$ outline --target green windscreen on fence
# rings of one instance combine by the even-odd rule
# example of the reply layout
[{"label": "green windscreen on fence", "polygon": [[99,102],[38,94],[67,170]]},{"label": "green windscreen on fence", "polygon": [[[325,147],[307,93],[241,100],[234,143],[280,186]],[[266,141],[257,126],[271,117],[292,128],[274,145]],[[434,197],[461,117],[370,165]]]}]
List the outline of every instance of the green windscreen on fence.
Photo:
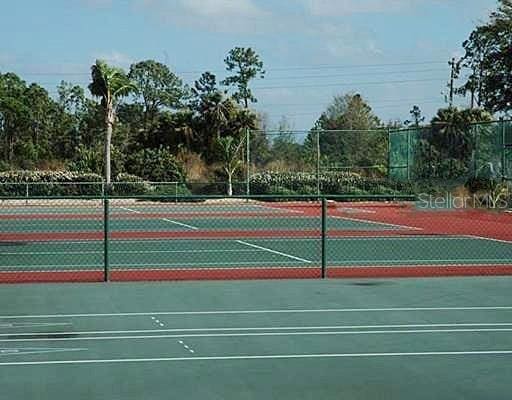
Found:
[{"label": "green windscreen on fence", "polygon": [[512,175],[512,121],[498,121],[485,123],[471,124],[462,128],[444,124],[400,130],[390,131],[389,144],[389,177],[394,180],[419,182],[426,181],[442,182],[447,185],[452,184],[464,184],[475,179],[491,179],[496,180],[509,179]]}]

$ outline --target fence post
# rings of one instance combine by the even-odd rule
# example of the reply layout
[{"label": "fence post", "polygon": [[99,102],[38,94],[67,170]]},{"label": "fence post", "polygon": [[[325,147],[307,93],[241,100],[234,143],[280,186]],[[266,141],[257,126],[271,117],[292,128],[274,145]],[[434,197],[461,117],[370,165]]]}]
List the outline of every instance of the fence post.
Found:
[{"label": "fence post", "polygon": [[250,131],[247,127],[246,130],[246,195],[250,197]]},{"label": "fence post", "polygon": [[316,159],[317,163],[316,167],[317,179],[317,196],[320,196],[320,169],[320,159],[321,155],[320,144],[320,131],[317,131],[316,139],[316,151],[317,155]]},{"label": "fence post", "polygon": [[327,199],[323,196],[321,204],[322,208],[321,217],[321,278],[324,279],[326,278],[326,241],[327,219]]},{"label": "fence post", "polygon": [[503,183],[506,179],[506,136],[505,123],[503,117],[500,118],[501,135],[502,139],[501,146],[501,173],[502,181]]},{"label": "fence post", "polygon": [[409,183],[411,179],[410,168],[410,162],[411,142],[411,131],[409,130],[407,130],[407,180]]},{"label": "fence post", "polygon": [[110,227],[109,201],[108,194],[106,191],[103,197],[104,211],[104,281],[108,283],[110,276],[109,277],[110,268],[109,251],[110,231]]},{"label": "fence post", "polygon": [[387,169],[387,177],[390,182],[391,178],[391,130],[388,126],[387,131],[387,164],[388,162]]},{"label": "fence post", "polygon": [[479,129],[476,127],[480,126],[475,124],[476,125],[472,125],[473,133],[473,139],[474,147],[472,157],[473,155],[473,174],[472,178],[475,179],[478,177],[479,164],[478,163],[479,152],[480,142],[480,138]]}]

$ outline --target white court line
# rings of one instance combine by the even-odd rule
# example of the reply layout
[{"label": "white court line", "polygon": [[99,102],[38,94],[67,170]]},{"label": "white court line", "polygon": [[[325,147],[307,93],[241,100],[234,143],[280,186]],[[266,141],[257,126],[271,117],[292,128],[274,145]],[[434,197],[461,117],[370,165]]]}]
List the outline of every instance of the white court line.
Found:
[{"label": "white court line", "polygon": [[315,313],[350,313],[383,312],[414,312],[433,311],[437,312],[450,311],[512,311],[512,306],[462,306],[458,307],[407,307],[385,308],[349,308],[315,309],[283,309],[251,310],[222,310],[200,311],[161,311],[139,312],[102,313],[62,314],[17,315],[8,315],[0,316],[0,319],[46,318],[61,318],[114,317],[137,316],[168,315],[239,315],[262,314],[292,314],[296,313],[300,314]]},{"label": "white court line", "polygon": [[[141,263],[125,264],[116,265],[113,261],[110,264],[112,270],[144,271],[145,268],[166,270],[171,269],[176,270],[185,269],[189,270],[216,269],[213,267],[232,266],[238,266],[231,269],[244,269],[248,266],[257,266],[258,269],[266,269],[266,264],[271,268],[271,266],[277,266],[287,264],[296,264],[300,262],[312,263],[313,261],[299,260],[297,261],[272,261],[250,262],[205,262],[183,263],[149,263],[145,264]],[[35,272],[48,272],[48,270],[55,272],[76,272],[96,270],[103,268],[103,264],[91,265],[72,265],[68,264],[32,265],[25,264],[21,267],[19,266],[0,266],[0,273],[5,272],[11,272],[22,273],[26,272],[30,273]],[[41,268],[39,269],[29,269],[31,268]],[[184,268],[186,267],[194,267],[192,268]]]},{"label": "white court line", "polygon": [[[455,240],[468,239],[472,240],[477,239],[487,239],[489,238],[467,235],[448,235],[410,234],[402,234],[404,235],[374,236],[370,235],[360,236],[327,237],[327,240],[332,241],[361,240],[395,240],[399,241],[408,240]],[[308,241],[319,242],[321,238],[315,238],[301,237],[295,238],[256,238],[257,241],[283,242],[292,241]],[[127,239],[115,239],[114,242],[140,242],[142,243],[150,241],[148,239],[144,240],[134,239],[135,240]],[[192,239],[185,239],[173,238],[173,242],[175,240],[189,241]],[[151,240],[151,242],[168,242],[168,240]],[[218,240],[216,239],[199,239],[208,242]],[[88,241],[83,242],[74,242],[77,243],[87,244],[91,242]],[[57,243],[55,244],[59,245],[61,244]]]},{"label": "white court line", "polygon": [[[200,228],[191,225],[179,222],[166,218],[160,218],[160,220],[188,228],[193,230],[197,230]],[[125,207],[118,207],[120,208],[134,213],[140,214],[143,212],[136,210],[135,210]]]},{"label": "white court line", "polygon": [[336,207],[336,210],[344,212],[343,211],[350,213],[373,214],[376,214],[376,211],[371,210],[367,210],[355,208],[347,207]]},{"label": "white court line", "polygon": [[[444,324],[401,324],[379,325],[345,325],[323,326],[314,326],[278,327],[274,326],[270,327],[234,327],[212,328],[183,328],[161,329],[129,330],[82,331],[55,332],[54,335],[105,335],[151,333],[191,332],[228,332],[245,331],[249,332],[254,331],[306,331],[313,330],[344,329],[348,330],[359,329],[372,329],[411,328],[470,327],[512,326],[512,323],[448,323]],[[49,333],[37,332],[29,333],[26,332],[14,334],[16,337],[31,336],[44,336]],[[0,334],[0,337],[9,336],[13,336],[13,333],[7,334]]]},{"label": "white court line", "polygon": [[414,227],[405,225],[401,225],[383,222],[374,221],[370,220],[355,218],[349,217],[333,216],[329,216],[332,218],[346,220],[363,223],[373,224],[378,225],[392,227],[405,229],[409,230],[413,230],[420,231],[424,229],[422,228]]},{"label": "white court line", "polygon": [[[129,251],[110,251],[110,254],[152,254],[165,253],[163,254],[172,253],[214,253],[233,252],[237,253],[254,252],[259,252],[264,250],[253,249],[253,250],[228,249],[224,250],[196,250],[191,249],[187,250],[151,250]],[[32,255],[82,255],[101,254],[105,253],[102,251],[64,251],[60,252],[7,252],[9,253],[1,252],[0,256],[5,255],[25,255],[23,256]]]},{"label": "white court line", "polygon": [[132,209],[121,206],[120,206],[117,208],[123,209],[123,210],[135,213],[141,214],[143,212],[136,210]]},{"label": "white court line", "polygon": [[462,235],[462,237],[473,239],[483,240],[497,242],[499,243],[512,244],[512,241],[498,239],[487,237],[480,236],[474,235]]},{"label": "white court line", "polygon": [[512,258],[500,259],[488,259],[484,258],[480,259],[475,259],[455,258],[449,259],[412,259],[390,260],[386,259],[354,260],[343,260],[339,261],[335,260],[330,260],[330,266],[349,266],[358,267],[362,266],[367,267],[384,267],[405,265],[407,266],[411,265],[421,267],[437,267],[454,266],[467,267],[484,266],[487,264],[508,265],[512,265]]},{"label": "white court line", "polygon": [[0,342],[7,342],[11,343],[18,342],[45,342],[104,341],[133,340],[147,340],[162,339],[197,338],[249,337],[275,337],[298,336],[354,336],[371,335],[434,334],[439,333],[444,334],[448,333],[452,334],[457,333],[493,333],[512,332],[512,328],[487,328],[483,329],[477,328],[464,328],[460,329],[422,329],[400,330],[372,330],[350,331],[320,331],[290,332],[260,332],[238,333],[231,333],[169,334],[147,335],[106,336],[75,337],[73,338],[68,337],[36,338],[18,338],[0,339]]},{"label": "white court line", "polygon": [[[412,235],[402,234],[404,235],[374,236],[370,235],[360,236],[327,237],[328,241],[361,240],[403,240],[407,239],[420,240],[438,240],[471,239],[481,239],[477,236],[465,235],[441,235],[437,236],[425,234]],[[291,237],[289,238],[256,238],[257,241],[287,242],[288,241],[309,241],[320,242],[320,237]],[[150,239],[112,239],[111,242],[116,243],[169,243],[169,239]],[[172,242],[184,241],[189,242],[193,240],[196,242],[213,242],[220,240],[225,240],[225,238],[207,238],[201,239],[179,238],[172,238]],[[92,239],[90,240],[70,240],[63,243],[69,244],[82,244],[87,245],[92,244],[103,243],[103,239]],[[38,240],[27,242],[30,245],[44,245],[46,247],[49,245],[63,246],[61,242]],[[484,239],[490,240],[490,238],[481,237]]]},{"label": "white court line", "polygon": [[46,354],[53,353],[70,352],[85,351],[89,349],[82,348],[60,349],[41,349],[33,348],[27,349],[21,348],[23,349],[0,349],[0,356],[17,356],[37,354]]},{"label": "white court line", "polygon": [[403,352],[369,353],[336,353],[314,354],[286,354],[264,355],[244,355],[222,356],[204,356],[196,357],[192,356],[186,357],[135,358],[113,359],[92,359],[72,360],[50,361],[0,362],[0,366],[18,366],[41,365],[58,365],[81,364],[129,363],[168,362],[205,361],[249,360],[301,359],[344,358],[364,358],[387,357],[423,357],[446,356],[461,356],[512,355],[512,350],[481,350],[479,351],[441,351],[419,352]]},{"label": "white court line", "polygon": [[183,223],[168,219],[169,218],[161,218],[161,220],[181,226],[189,228],[190,229],[197,230],[200,228],[187,224]]},{"label": "white court line", "polygon": [[[465,235],[447,235],[445,236],[441,235],[437,236],[431,235],[416,235],[378,236],[374,236],[368,235],[366,236],[354,236],[334,237],[332,238],[327,236],[327,240],[332,241],[360,240],[366,240],[370,241],[381,240],[394,240],[398,241],[411,240],[420,240],[425,241],[432,240],[436,241],[451,240],[474,239]],[[263,240],[270,240],[268,239],[260,239]],[[308,240],[314,240],[312,239],[305,239]]]},{"label": "white court line", "polygon": [[375,221],[364,219],[348,217],[336,216],[331,216],[332,218],[341,219],[357,222],[372,224],[386,226],[392,227],[401,228],[409,230],[423,230],[423,228],[414,227],[405,225],[394,224],[390,223]]},{"label": "white court line", "polygon": [[292,259],[303,262],[309,263],[309,264],[313,262],[313,261],[294,256],[289,254],[270,249],[270,248],[260,246],[241,240],[236,240],[237,243],[257,249],[267,251],[267,252],[283,256]]},{"label": "white court line", "polygon": [[[42,322],[40,323],[36,322],[32,323],[4,323],[0,322],[0,329],[10,328],[13,329],[29,328],[46,327],[68,326],[73,325],[70,323],[60,323],[56,322],[54,323],[50,322],[46,323]],[[11,334],[0,335],[1,336],[6,336],[12,334],[10,333]]]},{"label": "white court line", "polygon": [[[274,207],[266,206],[259,204],[250,204],[256,207],[261,207],[259,208],[267,209],[275,211],[283,211],[287,212],[292,213],[304,214],[304,211],[296,210],[285,208]],[[321,206],[319,202],[319,210]]]}]

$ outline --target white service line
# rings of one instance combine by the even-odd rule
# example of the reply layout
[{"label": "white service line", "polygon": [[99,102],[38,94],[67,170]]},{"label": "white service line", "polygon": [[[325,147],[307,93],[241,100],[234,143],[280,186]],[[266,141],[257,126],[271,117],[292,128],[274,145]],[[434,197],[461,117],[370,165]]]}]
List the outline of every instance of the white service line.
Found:
[{"label": "white service line", "polygon": [[221,356],[180,357],[140,358],[108,359],[84,359],[78,360],[44,361],[10,362],[1,362],[0,366],[18,366],[41,365],[58,365],[81,364],[131,363],[164,362],[203,361],[247,360],[306,359],[339,358],[363,358],[386,357],[423,357],[446,356],[478,356],[501,355],[512,355],[512,350],[480,350],[476,351],[441,351],[419,352],[403,352],[369,353],[336,353],[314,354],[285,354],[263,355],[243,355]]},{"label": "white service line", "polygon": [[[308,331],[319,330],[342,329],[348,330],[361,329],[390,329],[411,328],[472,327],[487,327],[512,326],[512,323],[446,323],[444,324],[405,324],[373,325],[344,325],[322,326],[313,326],[265,327],[233,327],[211,328],[183,328],[161,329],[129,330],[82,331],[56,332],[54,336],[63,335],[106,335],[129,334],[152,333],[189,332],[230,332],[245,331],[249,332],[254,331]],[[35,337],[40,336],[47,336],[47,333],[37,332],[29,333],[18,333],[0,334],[0,337],[7,336],[15,336],[21,338],[25,336]]]},{"label": "white service line", "polygon": [[[254,249],[252,250],[228,249],[214,250],[198,250],[191,249],[187,250],[151,250],[129,251],[110,251],[110,254],[152,254],[165,253],[163,254],[172,253],[211,253],[234,252],[252,252],[263,251]],[[5,255],[58,255],[62,254],[69,255],[81,255],[100,254],[104,254],[104,251],[64,251],[60,252],[18,252],[0,253],[0,256]]]},{"label": "white service line", "polygon": [[431,235],[406,235],[372,236],[373,235],[357,236],[329,237],[328,236],[327,240],[332,241],[345,241],[350,240],[365,241],[390,240],[399,241],[412,240],[433,241],[456,240],[461,240],[474,239],[473,237],[469,237],[466,235],[459,235],[461,236],[453,235],[441,235],[437,236]]},{"label": "white service line", "polygon": [[350,213],[361,213],[372,214],[376,214],[376,211],[372,210],[366,210],[361,208],[343,207],[336,207],[336,210],[340,211],[344,211]]},{"label": "white service line", "polygon": [[270,249],[270,248],[260,246],[241,240],[236,240],[237,243],[257,249],[266,251],[275,254],[299,261],[311,264],[313,261],[294,256],[289,254]]},{"label": "white service line", "polygon": [[181,340],[177,341],[183,346],[185,350],[191,353],[195,353],[195,351],[188,345],[183,341]]},{"label": "white service line", "polygon": [[404,266],[425,267],[470,267],[487,266],[488,264],[505,265],[512,265],[512,259],[476,259],[455,258],[451,259],[414,259],[392,260],[382,259],[358,260],[331,260],[330,262],[331,266],[361,267],[384,268],[392,266]]},{"label": "white service line", "polygon": [[285,314],[326,313],[355,313],[378,312],[422,312],[467,311],[512,311],[512,306],[455,306],[453,307],[422,307],[368,308],[340,308],[318,309],[293,309],[229,310],[193,311],[162,311],[140,312],[99,313],[65,314],[14,315],[8,315],[0,316],[0,319],[46,318],[77,318],[116,317],[132,317],[158,315],[239,315],[264,314]]},{"label": "white service line", "polygon": [[373,330],[351,331],[316,331],[294,332],[273,332],[217,333],[183,334],[136,335],[116,336],[101,336],[79,337],[69,338],[71,337],[33,338],[18,338],[0,339],[0,342],[7,342],[11,343],[20,342],[54,342],[69,341],[73,342],[78,341],[107,341],[130,340],[178,339],[187,338],[203,338],[246,337],[275,337],[298,336],[339,336],[388,335],[417,334],[434,334],[439,333],[443,334],[466,333],[508,333],[512,332],[512,328],[487,328],[483,329],[477,328],[465,328],[461,329],[421,329],[399,330]]},{"label": "white service line", "polygon": [[[166,218],[159,218],[162,220],[166,222],[167,222],[181,226],[194,230],[198,230],[200,228],[191,225],[179,222]],[[141,214],[142,212],[125,207],[118,207],[121,209],[135,213]]]},{"label": "white service line", "polygon": [[128,208],[126,207],[120,206],[117,208],[123,209],[123,210],[135,213],[141,214],[142,212],[140,211]]},{"label": "white service line", "polygon": [[370,220],[355,218],[349,217],[335,216],[331,216],[331,218],[346,220],[363,223],[373,224],[378,225],[391,227],[412,230],[420,231],[424,229],[422,228],[414,227],[405,225],[401,225],[383,222],[374,221]]},{"label": "white service line", "polygon": [[[151,318],[158,326],[163,327],[165,326],[159,319],[153,316]],[[166,331],[164,330],[153,330],[156,331]],[[151,332],[151,330],[148,331]]]},{"label": "white service line", "polygon": [[[183,346],[189,353],[193,353],[195,352],[191,347],[186,344],[181,340],[178,340],[179,344]],[[157,324],[161,327],[164,327],[165,325],[164,323],[160,321],[157,317],[153,316],[150,318]],[[164,329],[160,329],[159,330],[155,330],[153,331],[158,331],[160,332],[165,331],[169,331],[171,330]]]},{"label": "white service line", "polygon": [[[111,269],[117,271],[144,271],[144,267],[153,270],[179,270],[190,269],[192,266],[194,270],[215,269],[220,269],[214,267],[231,266],[237,266],[231,269],[246,269],[247,265],[255,269],[278,269],[284,264],[297,264],[299,261],[265,261],[261,262],[214,262],[174,263],[138,263],[117,265],[113,263],[110,264]],[[45,272],[58,270],[58,272],[68,272],[95,271],[102,270],[104,264],[88,265],[52,264],[44,265],[35,264],[37,265],[24,265],[22,268],[18,265],[4,266],[3,264],[0,268],[0,272],[5,273],[14,273],[27,272],[31,273],[38,272]],[[26,268],[39,268],[37,269],[24,269]],[[307,261],[304,262],[312,263]]]},{"label": "white service line", "polygon": [[11,349],[0,349],[0,356],[16,356],[36,354],[44,354],[53,353],[70,352],[85,351],[89,349],[82,348],[60,349],[61,348],[53,349],[24,348],[18,349],[15,348]]},{"label": "white service line", "polygon": [[[387,236],[377,235],[353,236],[333,237],[328,237],[328,241],[362,240],[394,240],[401,241],[406,239],[421,240],[430,240],[479,239],[493,240],[489,238],[467,235],[442,235],[436,236],[425,234],[401,234],[399,235],[391,235]],[[113,239],[112,242],[117,243],[168,243],[169,239]],[[270,241],[274,242],[278,241],[311,241],[318,242],[320,238],[314,237],[295,237],[291,238],[258,238],[258,241]],[[82,244],[86,245],[102,243],[101,239],[92,239],[90,240],[65,241],[69,244]],[[30,245],[42,246],[47,247],[52,245],[61,246],[63,243],[42,241],[30,241]],[[211,242],[217,239],[194,239],[194,241],[203,242]],[[172,238],[173,242],[180,241],[189,242],[191,239]]]},{"label": "white service line", "polygon": [[[252,204],[253,206],[258,207],[265,209],[268,209],[274,211],[283,211],[291,213],[304,214],[304,211],[290,209],[288,208],[272,207],[264,205],[258,204]],[[319,210],[320,208],[321,207],[319,203]]]},{"label": "white service line", "polygon": [[474,235],[462,235],[462,237],[466,238],[482,240],[497,242],[499,243],[512,244],[512,241],[498,239],[487,237],[480,236]]},{"label": "white service line", "polygon": [[163,221],[171,223],[188,228],[193,230],[197,230],[199,229],[198,227],[183,223],[168,219],[169,218],[161,218]]},{"label": "white service line", "polygon": [[52,322],[44,323],[4,323],[0,322],[0,329],[9,328],[16,329],[27,328],[48,327],[66,326],[70,326],[73,324],[69,323],[57,323],[59,322],[51,323]]}]

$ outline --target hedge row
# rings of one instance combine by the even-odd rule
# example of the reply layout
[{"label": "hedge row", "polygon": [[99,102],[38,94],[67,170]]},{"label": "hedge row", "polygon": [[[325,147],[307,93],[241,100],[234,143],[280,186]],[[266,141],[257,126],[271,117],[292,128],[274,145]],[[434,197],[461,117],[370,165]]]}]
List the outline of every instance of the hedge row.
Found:
[{"label": "hedge row", "polygon": [[[104,189],[101,176],[93,173],[83,173],[68,171],[9,171],[0,173],[0,196],[9,197],[44,196],[73,196],[102,195]],[[118,195],[138,195],[151,193],[153,189],[150,185],[141,178],[133,175],[125,174],[120,174],[116,178],[112,186],[112,193]]]},{"label": "hedge row", "polygon": [[[104,189],[101,176],[93,173],[82,173],[67,171],[10,171],[0,173],[0,196],[69,196],[102,195]],[[379,194],[388,195],[413,193],[409,184],[398,182],[391,182],[383,179],[367,177],[354,173],[344,172],[321,173],[319,184],[321,194],[339,194],[358,195]],[[151,184],[139,177],[127,174],[119,174],[112,185],[112,195],[139,195],[152,194],[172,197],[193,195],[225,195],[227,187],[225,183],[187,183]],[[317,195],[317,175],[313,173],[273,172],[253,174],[250,184],[251,194],[258,195]],[[241,195],[246,193],[246,187],[244,182],[235,182],[233,186],[234,195]]]},{"label": "hedge row", "polygon": [[367,177],[351,172],[338,172],[322,173],[319,177],[314,173],[273,172],[257,173],[251,177],[251,194],[271,194],[282,195],[317,194],[318,188],[318,177],[319,179],[320,194],[343,195],[364,195],[381,194],[385,195],[402,194],[412,194],[410,185],[402,182],[393,182],[380,178],[375,178]]}]

